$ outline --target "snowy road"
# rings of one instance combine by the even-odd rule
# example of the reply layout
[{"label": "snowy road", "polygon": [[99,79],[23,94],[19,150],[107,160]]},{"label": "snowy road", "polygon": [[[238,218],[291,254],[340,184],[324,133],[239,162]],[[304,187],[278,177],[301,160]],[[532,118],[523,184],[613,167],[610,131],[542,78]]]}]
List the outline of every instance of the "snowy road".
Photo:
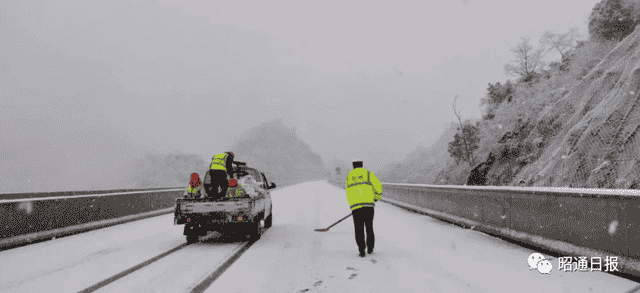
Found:
[{"label": "snowy road", "polygon": [[[374,253],[363,258],[358,257],[351,217],[325,232],[314,232],[313,228],[324,228],[350,213],[343,191],[325,182],[319,181],[297,185],[272,192],[274,205],[273,227],[263,231],[262,237],[212,283],[206,292],[468,292],[640,292],[640,284],[601,272],[563,272],[557,270],[558,259],[551,257],[554,269],[549,276],[529,269],[526,260],[533,251],[475,231],[463,229],[423,215],[412,213],[386,203],[379,203],[375,209],[374,227],[376,235],[376,247]],[[217,232],[199,243],[186,245],[181,226],[173,226],[173,214],[151,218],[0,252],[0,292],[76,292],[89,288],[97,288],[97,292],[188,292],[216,270],[243,242],[219,238]]]}]

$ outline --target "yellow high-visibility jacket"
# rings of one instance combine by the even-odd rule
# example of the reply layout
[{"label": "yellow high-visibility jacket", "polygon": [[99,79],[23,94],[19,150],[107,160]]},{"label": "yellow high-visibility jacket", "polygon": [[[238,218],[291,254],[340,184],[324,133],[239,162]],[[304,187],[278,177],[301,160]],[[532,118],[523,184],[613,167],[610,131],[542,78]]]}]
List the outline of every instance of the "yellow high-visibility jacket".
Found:
[{"label": "yellow high-visibility jacket", "polygon": [[227,191],[226,197],[244,197],[246,196],[246,192],[244,188],[239,184],[237,186],[233,187],[229,187]]},{"label": "yellow high-visibility jacket", "polygon": [[185,194],[188,198],[200,198],[202,194],[201,191],[201,185],[195,188],[190,185],[189,186]]},{"label": "yellow high-visibility jacket", "polygon": [[213,157],[210,167],[210,169],[215,170],[222,170],[228,173],[229,173],[229,170],[227,170],[227,167],[230,167],[229,160],[229,155],[225,153],[221,153],[223,154],[218,154]]},{"label": "yellow high-visibility jacket", "polygon": [[375,207],[375,201],[381,199],[383,188],[381,183],[375,175],[374,173],[362,168],[355,168],[349,172],[346,181],[346,194],[351,210],[366,206],[371,207]]}]

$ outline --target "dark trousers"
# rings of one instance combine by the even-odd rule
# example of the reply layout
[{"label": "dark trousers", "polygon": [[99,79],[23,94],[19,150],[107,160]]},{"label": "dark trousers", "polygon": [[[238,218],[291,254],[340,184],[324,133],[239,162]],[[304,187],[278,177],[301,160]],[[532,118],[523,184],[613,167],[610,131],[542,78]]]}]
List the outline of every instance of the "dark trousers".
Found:
[{"label": "dark trousers", "polygon": [[[354,219],[355,234],[355,238],[360,252],[364,252],[366,247],[371,251],[374,247],[375,240],[373,228],[374,208],[372,207],[362,207],[352,211],[353,221]],[[365,227],[366,229],[366,245],[365,242]]]},{"label": "dark trousers", "polygon": [[[207,191],[207,195],[217,198],[226,196],[226,194],[228,187],[227,173],[222,170],[209,170],[210,173],[211,183],[206,185],[205,188]],[[218,192],[218,186],[223,190],[219,193]]]}]

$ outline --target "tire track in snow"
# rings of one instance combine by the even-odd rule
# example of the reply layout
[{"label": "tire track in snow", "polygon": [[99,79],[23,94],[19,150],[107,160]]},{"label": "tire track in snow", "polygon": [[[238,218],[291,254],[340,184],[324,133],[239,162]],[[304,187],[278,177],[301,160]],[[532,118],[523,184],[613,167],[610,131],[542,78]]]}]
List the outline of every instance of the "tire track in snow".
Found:
[{"label": "tire track in snow", "polygon": [[234,263],[244,252],[254,244],[256,240],[243,243],[238,246],[224,259],[220,262],[215,271],[210,274],[190,290],[189,292],[194,293],[198,293],[205,292],[212,283]]},{"label": "tire track in snow", "polygon": [[190,243],[185,243],[170,250],[148,260],[144,261],[139,264],[121,272],[104,280],[89,287],[78,292],[83,293],[93,292],[130,274],[157,261],[158,260],[187,246]]}]

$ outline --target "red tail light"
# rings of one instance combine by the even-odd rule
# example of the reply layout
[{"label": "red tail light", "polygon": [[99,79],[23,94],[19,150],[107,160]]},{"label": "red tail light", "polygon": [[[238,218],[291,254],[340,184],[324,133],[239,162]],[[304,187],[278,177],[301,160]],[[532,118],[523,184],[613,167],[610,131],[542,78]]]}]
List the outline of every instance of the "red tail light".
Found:
[{"label": "red tail light", "polygon": [[187,218],[187,222],[190,222],[190,218]]}]

